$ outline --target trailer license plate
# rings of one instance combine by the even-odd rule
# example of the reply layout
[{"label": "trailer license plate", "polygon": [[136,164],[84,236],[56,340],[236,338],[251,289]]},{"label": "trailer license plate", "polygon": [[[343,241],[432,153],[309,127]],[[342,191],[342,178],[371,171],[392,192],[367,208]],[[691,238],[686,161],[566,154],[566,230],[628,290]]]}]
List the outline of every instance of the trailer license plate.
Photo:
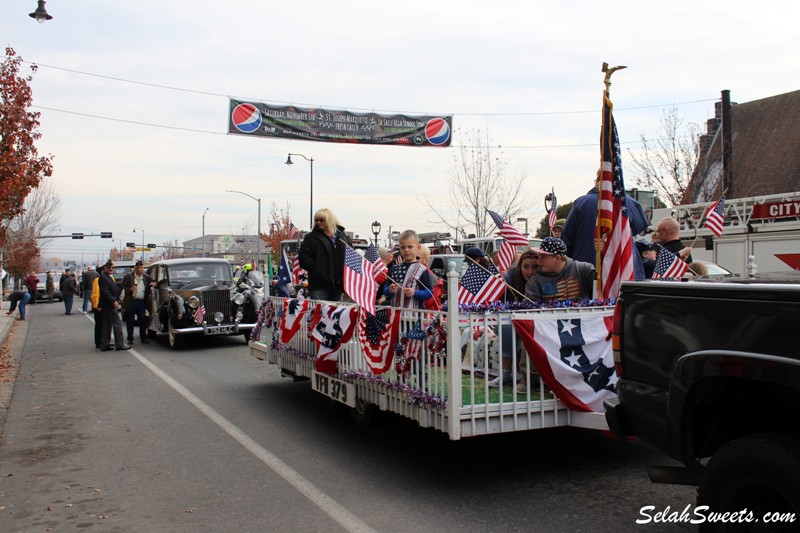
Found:
[{"label": "trailer license plate", "polygon": [[355,407],[355,386],[351,384],[321,373],[314,372],[312,378],[312,389],[333,399],[351,407]]},{"label": "trailer license plate", "polygon": [[226,325],[224,326],[207,326],[205,332],[206,335],[211,335],[232,334],[235,330],[235,326]]}]

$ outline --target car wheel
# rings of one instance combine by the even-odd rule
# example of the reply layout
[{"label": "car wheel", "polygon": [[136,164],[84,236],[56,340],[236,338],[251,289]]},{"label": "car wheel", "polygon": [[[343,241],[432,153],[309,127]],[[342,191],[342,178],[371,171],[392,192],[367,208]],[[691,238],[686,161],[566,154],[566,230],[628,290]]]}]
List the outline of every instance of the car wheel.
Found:
[{"label": "car wheel", "polygon": [[168,335],[169,345],[172,349],[177,350],[182,348],[184,343],[184,339],[179,335],[175,331],[170,321],[168,328]]},{"label": "car wheel", "polygon": [[[785,433],[765,433],[739,438],[721,447],[711,458],[706,468],[698,493],[698,503],[709,507],[708,512],[734,512],[746,509],[752,512],[753,517],[760,519],[767,513],[793,513],[800,516],[800,443],[796,437]],[[701,525],[702,531],[717,531],[731,524],[719,522]]]},{"label": "car wheel", "polygon": [[157,331],[152,329],[147,328],[147,336],[152,339],[155,339],[157,336]]}]

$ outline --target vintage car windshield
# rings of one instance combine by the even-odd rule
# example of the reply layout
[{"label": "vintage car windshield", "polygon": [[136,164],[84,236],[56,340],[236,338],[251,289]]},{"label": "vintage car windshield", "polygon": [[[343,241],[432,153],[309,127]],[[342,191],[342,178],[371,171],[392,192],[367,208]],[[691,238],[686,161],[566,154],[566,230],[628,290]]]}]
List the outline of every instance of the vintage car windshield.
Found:
[{"label": "vintage car windshield", "polygon": [[169,277],[170,283],[176,283],[183,284],[203,280],[221,282],[231,281],[231,275],[227,264],[217,264],[199,263],[189,263],[177,265],[171,265],[169,269]]}]

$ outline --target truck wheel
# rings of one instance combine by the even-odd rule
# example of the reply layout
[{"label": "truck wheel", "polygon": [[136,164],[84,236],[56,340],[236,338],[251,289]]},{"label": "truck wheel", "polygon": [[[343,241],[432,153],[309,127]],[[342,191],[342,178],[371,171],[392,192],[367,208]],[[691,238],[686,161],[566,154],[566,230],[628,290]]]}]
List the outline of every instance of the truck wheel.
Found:
[{"label": "truck wheel", "polygon": [[356,398],[355,407],[351,408],[351,415],[357,426],[364,428],[369,427],[374,417],[378,410],[377,406],[366,401],[360,398]]},{"label": "truck wheel", "polygon": [[[699,488],[698,503],[709,507],[708,512],[741,511],[747,508],[758,521],[767,513],[792,513],[800,517],[800,443],[797,438],[785,433],[766,433],[739,438],[721,447],[710,459]],[[701,525],[702,531],[715,531],[719,528],[730,527],[730,523],[714,523]],[[771,524],[778,526],[789,524]]]},{"label": "truck wheel", "polygon": [[170,323],[168,326],[168,337],[169,345],[172,349],[176,350],[180,350],[183,346],[184,340],[181,336],[175,333],[174,329]]}]

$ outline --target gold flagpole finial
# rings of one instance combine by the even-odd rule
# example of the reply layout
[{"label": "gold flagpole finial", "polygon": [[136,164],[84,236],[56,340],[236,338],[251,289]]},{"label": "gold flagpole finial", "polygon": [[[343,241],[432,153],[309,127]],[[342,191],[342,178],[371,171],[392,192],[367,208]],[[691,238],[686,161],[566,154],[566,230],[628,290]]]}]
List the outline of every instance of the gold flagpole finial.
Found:
[{"label": "gold flagpole finial", "polygon": [[611,84],[610,78],[613,73],[619,70],[627,68],[627,66],[621,65],[613,67],[609,67],[607,62],[603,62],[602,67],[602,71],[606,74],[604,79],[604,83],[606,86],[606,90],[608,90]]}]

